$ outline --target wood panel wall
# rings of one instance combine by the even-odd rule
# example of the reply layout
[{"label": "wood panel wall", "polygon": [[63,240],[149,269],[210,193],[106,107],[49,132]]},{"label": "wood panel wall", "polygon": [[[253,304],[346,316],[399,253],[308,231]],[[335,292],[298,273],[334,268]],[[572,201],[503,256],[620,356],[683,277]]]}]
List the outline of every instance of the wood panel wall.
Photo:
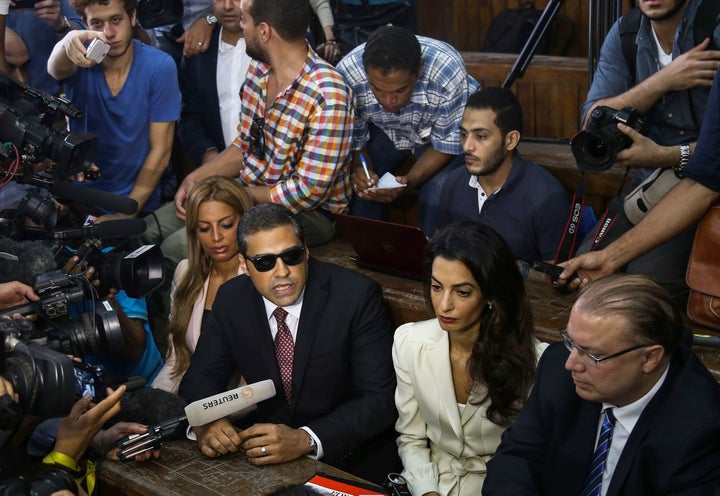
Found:
[{"label": "wood panel wall", "polygon": [[[416,0],[418,21],[418,33],[449,42],[460,51],[478,51],[482,48],[486,32],[493,18],[503,10],[517,8],[525,4],[527,0]],[[586,57],[588,52],[589,0],[565,0],[558,14],[571,19],[575,27],[570,49],[566,56]],[[548,0],[533,0],[536,8],[543,9],[547,6]],[[627,10],[633,4],[632,0],[623,0],[623,9]]]}]

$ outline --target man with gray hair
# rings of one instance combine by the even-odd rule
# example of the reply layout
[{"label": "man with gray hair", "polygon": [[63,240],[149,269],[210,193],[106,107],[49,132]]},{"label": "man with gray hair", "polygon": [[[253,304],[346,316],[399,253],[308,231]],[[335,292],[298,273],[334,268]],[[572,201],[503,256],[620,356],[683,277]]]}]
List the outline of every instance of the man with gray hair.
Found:
[{"label": "man with gray hair", "polygon": [[662,288],[645,276],[615,275],[592,283],[582,292],[572,309],[567,328],[562,334],[562,342],[549,346],[540,361],[532,394],[515,424],[506,431],[495,455],[489,463],[483,495],[571,494],[592,495],[664,495],[671,494],[714,495],[720,484],[720,386],[690,349],[682,344],[683,322],[672,300]]}]

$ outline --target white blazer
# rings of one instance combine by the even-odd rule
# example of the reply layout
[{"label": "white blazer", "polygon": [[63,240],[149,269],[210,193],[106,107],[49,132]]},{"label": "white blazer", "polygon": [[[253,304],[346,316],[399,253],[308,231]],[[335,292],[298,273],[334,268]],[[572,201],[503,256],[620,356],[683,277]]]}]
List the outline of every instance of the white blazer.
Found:
[{"label": "white blazer", "polygon": [[[201,330],[205,303],[209,282],[209,277],[207,277],[204,282],[202,290],[193,304],[193,308],[190,320],[187,329],[185,339],[191,354],[194,352]],[[177,393],[182,376],[170,377],[175,365],[176,357],[173,345],[172,334],[168,335],[168,352],[164,367],[160,371],[151,385],[154,388],[162,389],[173,393]],[[180,282],[188,271],[189,264],[187,259],[183,259],[177,266],[172,282],[170,299],[171,303],[170,313],[172,314],[174,303],[174,297],[176,289]],[[240,265],[238,268],[238,275],[244,274]]]},{"label": "white blazer", "polygon": [[[475,383],[461,416],[454,390],[449,353],[448,335],[439,325],[436,318],[428,321],[406,324],[398,328],[394,336],[393,359],[397,380],[395,400],[399,416],[396,425],[399,452],[404,468],[403,476],[407,479],[413,496],[435,491],[444,496],[474,496],[480,494],[486,473],[486,462],[491,458],[500,442],[504,428],[487,420],[487,402],[480,405],[476,403],[486,394],[485,386]],[[548,345],[535,340],[538,358]]]}]

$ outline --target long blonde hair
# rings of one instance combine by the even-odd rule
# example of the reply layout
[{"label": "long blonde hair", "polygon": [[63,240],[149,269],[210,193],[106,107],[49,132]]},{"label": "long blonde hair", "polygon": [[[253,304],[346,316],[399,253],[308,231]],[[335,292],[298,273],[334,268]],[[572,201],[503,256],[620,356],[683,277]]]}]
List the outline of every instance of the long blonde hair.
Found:
[{"label": "long blonde hair", "polygon": [[171,304],[171,312],[167,331],[172,334],[172,343],[176,358],[175,365],[171,374],[173,378],[181,376],[187,369],[189,365],[191,352],[186,342],[186,333],[192,314],[194,302],[198,297],[211,270],[211,259],[204,251],[197,236],[198,218],[200,206],[203,202],[214,201],[221,202],[231,207],[241,215],[252,206],[253,202],[243,186],[230,178],[218,176],[212,176],[199,181],[189,193],[186,203],[186,229],[188,249],[188,268],[184,276],[176,287]]}]

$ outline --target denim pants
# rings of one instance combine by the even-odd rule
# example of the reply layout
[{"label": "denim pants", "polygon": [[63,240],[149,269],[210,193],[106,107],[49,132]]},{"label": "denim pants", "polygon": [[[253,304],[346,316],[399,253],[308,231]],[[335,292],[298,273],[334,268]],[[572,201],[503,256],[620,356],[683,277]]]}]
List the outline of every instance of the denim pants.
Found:
[{"label": "denim pants", "polygon": [[[366,146],[373,163],[374,171],[380,177],[386,172],[394,173],[403,162],[411,155],[418,157],[431,145],[425,145],[412,150],[397,150],[393,143],[385,133],[376,126],[369,124],[370,138]],[[440,198],[447,176],[450,172],[458,167],[464,167],[464,155],[460,154],[452,158],[445,167],[422,185],[419,192],[420,214],[419,226],[427,236],[431,236],[435,233],[437,212]],[[365,200],[355,196],[351,202],[350,213],[357,216],[385,221],[387,217],[387,204]]]}]

